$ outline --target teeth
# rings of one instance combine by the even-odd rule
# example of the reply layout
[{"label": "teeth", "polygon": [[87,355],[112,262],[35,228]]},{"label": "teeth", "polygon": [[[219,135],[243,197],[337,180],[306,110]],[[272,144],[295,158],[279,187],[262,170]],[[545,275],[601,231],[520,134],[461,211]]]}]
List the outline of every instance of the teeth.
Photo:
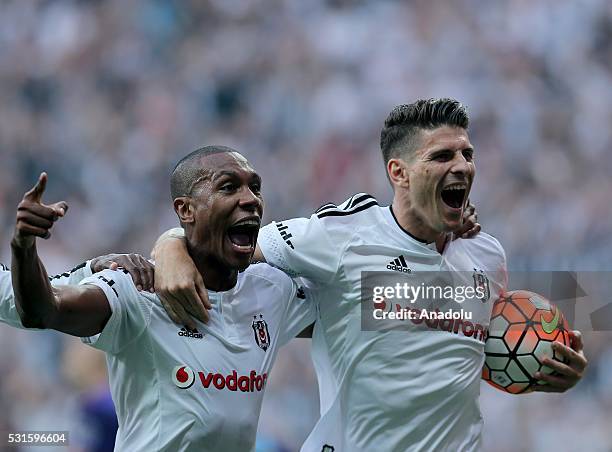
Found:
[{"label": "teeth", "polygon": [[234,224],[233,226],[240,226],[244,225],[251,226],[259,226],[260,223],[258,221],[250,219],[251,220],[246,220],[240,221]]},{"label": "teeth", "polygon": [[460,183],[458,184],[453,184],[448,186],[443,189],[445,190],[464,190],[467,188],[465,184]]}]

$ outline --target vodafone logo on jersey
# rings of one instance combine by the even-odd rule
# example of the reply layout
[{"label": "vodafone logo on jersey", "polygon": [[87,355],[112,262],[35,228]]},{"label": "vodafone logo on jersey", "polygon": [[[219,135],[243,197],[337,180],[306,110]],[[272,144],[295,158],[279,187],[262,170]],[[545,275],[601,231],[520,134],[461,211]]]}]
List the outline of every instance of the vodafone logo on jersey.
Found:
[{"label": "vodafone logo on jersey", "polygon": [[182,366],[177,366],[173,369],[172,376],[173,381],[176,386],[182,389],[186,389],[192,386],[195,381],[195,375],[193,371],[190,367],[184,365]]},{"label": "vodafone logo on jersey", "polygon": [[[232,370],[229,374],[224,374],[217,372],[210,372],[198,371],[197,376],[203,388],[206,389],[227,390],[235,392],[258,392],[264,389],[267,379],[267,372],[260,375],[253,369],[246,375],[240,375],[236,370]],[[172,372],[172,379],[174,384],[181,389],[191,388],[196,380],[196,374],[189,366],[183,365],[175,366]]]}]

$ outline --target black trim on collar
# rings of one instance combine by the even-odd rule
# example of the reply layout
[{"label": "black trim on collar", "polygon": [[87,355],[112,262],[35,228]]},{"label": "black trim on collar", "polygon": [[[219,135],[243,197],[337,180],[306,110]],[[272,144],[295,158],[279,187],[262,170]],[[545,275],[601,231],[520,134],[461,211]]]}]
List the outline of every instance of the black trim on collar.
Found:
[{"label": "black trim on collar", "polygon": [[413,239],[421,243],[428,245],[434,242],[428,242],[415,236],[401,226],[396,217],[393,211],[392,206],[390,204],[389,208],[393,218],[395,221],[398,227],[405,233]]}]

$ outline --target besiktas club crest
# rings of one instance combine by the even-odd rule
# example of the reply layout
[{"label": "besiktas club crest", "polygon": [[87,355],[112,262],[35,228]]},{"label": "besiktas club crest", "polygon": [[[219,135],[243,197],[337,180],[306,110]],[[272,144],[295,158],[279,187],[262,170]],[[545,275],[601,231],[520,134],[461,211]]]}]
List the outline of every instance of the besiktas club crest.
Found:
[{"label": "besiktas club crest", "polygon": [[254,316],[254,319],[252,323],[252,327],[254,332],[255,338],[257,345],[265,351],[269,348],[270,344],[270,336],[268,331],[268,327],[266,322],[263,318],[263,314],[259,314],[259,316]]},{"label": "besiktas club crest", "polygon": [[484,271],[474,268],[473,278],[474,284],[474,288],[479,293],[484,294],[480,297],[478,297],[484,304],[489,300],[491,293],[490,294],[489,280]]}]

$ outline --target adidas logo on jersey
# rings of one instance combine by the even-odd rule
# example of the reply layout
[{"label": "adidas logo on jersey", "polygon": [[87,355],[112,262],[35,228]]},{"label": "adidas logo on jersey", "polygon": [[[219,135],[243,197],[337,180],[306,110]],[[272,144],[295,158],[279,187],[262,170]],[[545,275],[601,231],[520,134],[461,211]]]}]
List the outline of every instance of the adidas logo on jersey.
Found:
[{"label": "adidas logo on jersey", "polygon": [[198,331],[197,329],[191,330],[186,327],[182,327],[178,333],[179,336],[185,337],[189,337],[198,339],[202,339],[203,338],[203,334]]},{"label": "adidas logo on jersey", "polygon": [[400,255],[400,256],[392,261],[387,265],[387,269],[400,272],[407,273],[411,273],[411,269],[407,266],[407,264],[403,255]]},{"label": "adidas logo on jersey", "polygon": [[294,247],[290,239],[293,235],[287,231],[288,227],[281,222],[277,222],[276,225],[279,232],[284,241],[288,244],[287,245],[294,249]]}]

